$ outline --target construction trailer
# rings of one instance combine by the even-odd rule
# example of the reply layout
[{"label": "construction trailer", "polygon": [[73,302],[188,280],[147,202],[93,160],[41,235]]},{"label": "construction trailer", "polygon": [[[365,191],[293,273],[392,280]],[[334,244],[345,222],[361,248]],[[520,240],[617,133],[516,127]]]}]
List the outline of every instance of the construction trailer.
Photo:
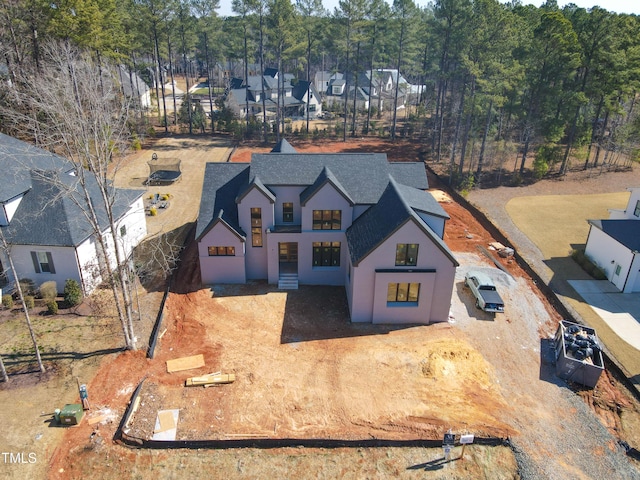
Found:
[{"label": "construction trailer", "polygon": [[556,375],[565,380],[583,385],[590,388],[594,388],[604,368],[603,358],[601,350],[601,345],[597,337],[595,330],[589,327],[564,320],[559,323],[555,338]]}]

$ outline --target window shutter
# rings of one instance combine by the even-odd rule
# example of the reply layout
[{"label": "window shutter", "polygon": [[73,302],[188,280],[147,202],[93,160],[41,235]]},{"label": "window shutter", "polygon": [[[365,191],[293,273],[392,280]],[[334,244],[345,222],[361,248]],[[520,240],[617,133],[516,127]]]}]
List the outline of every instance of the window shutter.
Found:
[{"label": "window shutter", "polygon": [[49,266],[50,272],[51,274],[55,274],[56,273],[54,265],[52,258],[52,254],[49,252],[47,252],[47,258]]},{"label": "window shutter", "polygon": [[35,273],[41,273],[39,264],[36,252],[34,251],[30,251],[33,263],[34,269],[35,269]]}]

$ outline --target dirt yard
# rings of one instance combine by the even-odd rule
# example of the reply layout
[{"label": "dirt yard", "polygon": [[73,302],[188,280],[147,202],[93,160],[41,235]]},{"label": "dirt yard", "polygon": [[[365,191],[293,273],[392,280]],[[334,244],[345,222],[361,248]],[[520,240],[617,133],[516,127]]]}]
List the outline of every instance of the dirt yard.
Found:
[{"label": "dirt yard", "polygon": [[[639,470],[616,443],[619,438],[639,446],[640,407],[616,380],[605,374],[594,391],[576,393],[555,377],[549,340],[560,319],[543,298],[532,280],[512,261],[498,258],[502,271],[478,247],[486,247],[494,240],[466,210],[455,204],[432,177],[433,192],[449,214],[445,240],[459,260],[449,322],[430,326],[395,327],[350,325],[343,290],[329,287],[308,287],[285,293],[263,283],[202,289],[194,282],[196,257],[193,245],[187,248],[175,284],[179,287],[169,296],[163,334],[155,360],[146,359],[143,352],[128,352],[104,360],[89,386],[93,407],[88,419],[106,415],[103,421],[90,425],[88,421],[62,432],[59,428],[49,444],[59,446],[43,454],[50,478],[174,477],[179,471],[187,478],[211,478],[211,472],[230,478],[422,478],[426,472],[437,471],[438,478],[640,478]],[[157,451],[131,450],[111,443],[116,425],[135,386],[145,377],[145,387],[129,433],[149,437],[158,409],[180,408],[178,438],[294,438],[393,439],[440,438],[449,427],[456,433],[509,437],[514,448],[469,446],[464,461],[443,462],[441,449],[389,448],[363,449],[296,449],[205,451]],[[463,284],[464,272],[473,265],[491,273],[507,305],[506,314],[493,317],[475,309],[473,299]],[[417,160],[418,146],[359,141],[323,145],[324,151],[384,151],[391,160]],[[213,388],[182,387],[186,377],[218,371],[236,374],[236,383]],[[166,359],[203,353],[205,368],[166,374]],[[9,478],[25,478],[26,467],[4,466]],[[232,161],[249,159],[245,150],[239,149]],[[23,387],[20,395],[43,394],[39,390]],[[313,147],[293,144],[300,150]]]}]

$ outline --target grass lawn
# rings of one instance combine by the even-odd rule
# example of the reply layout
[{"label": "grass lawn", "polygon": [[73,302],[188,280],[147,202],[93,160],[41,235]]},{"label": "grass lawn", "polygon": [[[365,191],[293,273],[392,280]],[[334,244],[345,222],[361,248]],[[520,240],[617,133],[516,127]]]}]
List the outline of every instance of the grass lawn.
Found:
[{"label": "grass lawn", "polygon": [[527,196],[513,198],[506,205],[507,212],[514,223],[540,250],[546,259],[570,256],[574,245],[585,244],[589,230],[588,219],[609,219],[608,209],[624,209],[629,199],[629,192],[620,192],[607,194]]}]

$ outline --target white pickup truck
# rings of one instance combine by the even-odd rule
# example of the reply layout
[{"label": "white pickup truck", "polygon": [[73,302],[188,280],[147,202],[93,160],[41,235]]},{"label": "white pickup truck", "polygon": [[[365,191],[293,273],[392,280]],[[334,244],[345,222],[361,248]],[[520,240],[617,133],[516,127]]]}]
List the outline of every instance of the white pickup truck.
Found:
[{"label": "white pickup truck", "polygon": [[486,312],[499,313],[504,313],[504,303],[496,289],[495,285],[489,276],[479,271],[471,270],[465,275],[465,285],[470,288],[476,300],[476,306]]}]

